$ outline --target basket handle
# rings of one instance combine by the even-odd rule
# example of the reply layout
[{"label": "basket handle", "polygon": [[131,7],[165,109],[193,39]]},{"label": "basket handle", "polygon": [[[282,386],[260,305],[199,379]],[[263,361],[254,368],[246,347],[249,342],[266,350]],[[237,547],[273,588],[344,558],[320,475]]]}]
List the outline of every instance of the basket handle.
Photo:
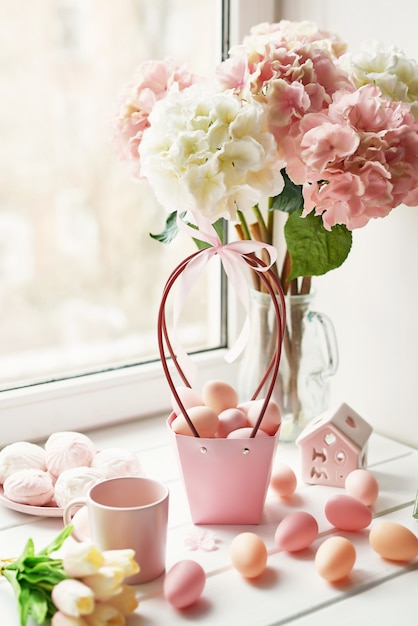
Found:
[{"label": "basket handle", "polygon": [[[273,391],[279,368],[282,344],[286,326],[285,301],[283,291],[275,272],[253,253],[241,255],[242,260],[252,269],[262,268],[259,274],[271,297],[273,302],[277,328],[277,338],[274,352],[266,371],[250,400],[256,399],[270,375],[270,381],[258,419],[249,437],[254,439],[261,424]],[[179,276],[184,272],[190,261],[205,250],[200,249],[180,262],[170,275],[164,287],[158,314],[157,329],[159,351],[163,370],[172,393],[194,436],[200,437],[181,400],[178,393],[168,366],[165,347],[167,349],[177,371],[182,380],[187,388],[191,386],[178,361],[168,334],[166,319],[166,303],[170,292]]]}]

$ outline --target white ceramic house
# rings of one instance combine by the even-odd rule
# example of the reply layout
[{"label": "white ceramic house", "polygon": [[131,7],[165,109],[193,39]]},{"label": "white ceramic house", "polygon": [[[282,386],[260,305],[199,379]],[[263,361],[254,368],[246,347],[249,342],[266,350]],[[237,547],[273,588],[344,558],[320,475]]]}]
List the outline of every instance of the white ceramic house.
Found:
[{"label": "white ceramic house", "polygon": [[344,403],[336,410],[325,412],[308,424],[296,440],[300,450],[302,478],[307,483],[343,487],[347,476],[353,470],[367,467],[367,448],[368,440],[372,432],[372,427],[357,413],[348,404]]}]

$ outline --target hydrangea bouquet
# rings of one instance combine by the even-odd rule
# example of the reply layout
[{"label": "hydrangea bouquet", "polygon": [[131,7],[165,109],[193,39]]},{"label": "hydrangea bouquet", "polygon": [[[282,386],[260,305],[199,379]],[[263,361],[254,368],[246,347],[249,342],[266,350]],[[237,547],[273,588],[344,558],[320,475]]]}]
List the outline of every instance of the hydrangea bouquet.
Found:
[{"label": "hydrangea bouquet", "polygon": [[238,237],[278,245],[279,237],[273,221],[278,210],[288,215],[284,225],[285,248],[278,274],[285,292],[291,287],[291,293],[310,292],[310,276],[321,275],[341,265],[351,250],[352,230],[365,226],[371,218],[383,217],[400,204],[415,206],[418,202],[418,65],[398,49],[371,44],[354,55],[347,55],[345,44],[338,36],[322,31],[312,22],[290,22],[284,20],[275,24],[261,24],[253,28],[243,42],[230,50],[229,57],[219,65],[210,81],[195,75],[171,61],[150,61],[142,64],[124,94],[113,124],[113,134],[120,156],[132,164],[134,175],[148,180],[157,198],[168,213],[165,230],[154,237],[165,242],[170,242],[177,232],[176,214],[185,214],[190,221],[198,212],[217,226],[225,219],[234,224]]},{"label": "hydrangea bouquet", "polygon": [[[273,24],[263,23],[254,27],[241,43],[231,48],[227,59],[218,65],[209,80],[195,75],[171,61],[150,61],[141,65],[122,98],[113,126],[113,135],[120,156],[130,161],[135,175],[148,180],[156,197],[168,214],[164,231],[152,237],[169,243],[180,228],[191,235],[200,248],[212,245],[202,235],[212,223],[222,238],[225,222],[232,224],[231,237],[265,245],[256,253],[265,263],[268,246],[273,246],[277,259],[272,266],[285,294],[302,297],[289,298],[281,366],[275,392],[290,434],[285,437],[292,441],[306,422],[327,408],[329,377],[336,372],[338,357],[330,352],[331,339],[325,339],[329,355],[318,345],[304,361],[305,320],[312,292],[311,277],[322,275],[342,265],[351,251],[353,230],[364,227],[372,218],[384,217],[400,204],[418,205],[418,64],[394,47],[387,49],[376,43],[367,44],[362,51],[348,55],[346,44],[336,35],[320,30],[315,23],[282,21]],[[253,388],[269,360],[275,338],[270,329],[269,309],[264,306],[266,286],[256,272],[252,272],[251,303],[256,303],[252,325],[258,343],[247,346],[252,359],[242,361],[239,383],[243,389]]]}]

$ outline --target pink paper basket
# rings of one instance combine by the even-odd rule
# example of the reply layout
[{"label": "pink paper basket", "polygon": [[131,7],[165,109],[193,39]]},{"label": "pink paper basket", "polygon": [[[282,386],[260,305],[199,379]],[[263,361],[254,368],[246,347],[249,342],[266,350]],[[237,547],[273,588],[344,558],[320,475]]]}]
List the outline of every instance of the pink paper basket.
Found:
[{"label": "pink paper basket", "polygon": [[[176,447],[192,519],[195,524],[256,524],[260,523],[267,491],[270,480],[273,460],[279,435],[244,439],[201,438],[178,435],[169,428],[175,440]],[[167,421],[169,425],[176,415],[172,414]]]},{"label": "pink paper basket", "polygon": [[265,382],[270,379],[269,386],[263,402],[257,422],[248,438],[239,439],[209,438],[200,437],[178,395],[167,361],[166,348],[184,385],[191,387],[178,362],[168,335],[165,314],[165,307],[168,295],[179,275],[186,270],[188,261],[202,250],[184,260],[171,274],[164,289],[158,319],[158,338],[161,360],[167,380],[173,395],[195,436],[177,435],[171,428],[171,423],[176,416],[173,412],[167,420],[176,448],[192,519],[195,524],[260,524],[271,475],[273,461],[279,437],[279,429],[273,437],[256,437],[272,393],[279,366],[282,342],[285,325],[285,305],[282,289],[273,271],[266,268],[265,264],[254,255],[250,254],[242,256],[242,261],[254,269],[262,267],[266,270],[260,274],[274,302],[277,324],[277,345],[272,359],[263,378],[251,399],[256,399]]}]

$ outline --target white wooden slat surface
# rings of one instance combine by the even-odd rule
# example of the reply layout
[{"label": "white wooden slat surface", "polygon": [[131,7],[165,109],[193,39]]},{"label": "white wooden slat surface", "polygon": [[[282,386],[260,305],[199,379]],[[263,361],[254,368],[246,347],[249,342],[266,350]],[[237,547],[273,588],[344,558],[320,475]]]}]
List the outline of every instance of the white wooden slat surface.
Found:
[{"label": "white wooden slat surface", "polygon": [[[204,593],[196,605],[180,612],[173,609],[162,597],[162,577],[138,588],[141,600],[137,613],[129,618],[129,626],[178,626],[192,623],[208,625],[272,626],[276,624],[294,624],[298,626],[329,624],[377,623],[390,626],[397,622],[400,613],[405,624],[416,621],[416,591],[418,587],[418,560],[405,566],[385,561],[372,551],[368,541],[368,529],[358,533],[336,533],[324,516],[324,505],[331,495],[343,491],[339,488],[307,485],[300,480],[298,450],[296,446],[279,443],[276,459],[289,464],[299,477],[297,492],[288,500],[280,499],[272,491],[268,494],[262,524],[255,526],[194,526],[191,521],[174,449],[163,418],[154,418],[93,431],[89,434],[99,448],[121,446],[140,451],[145,475],[166,482],[170,490],[169,534],[167,552],[167,569],[180,559],[194,559],[204,567],[207,577]],[[418,451],[374,434],[370,440],[368,457],[369,467],[378,480],[380,488],[379,498],[373,508],[374,518],[372,525],[383,518],[396,520],[417,533],[418,522],[412,518],[412,509],[418,482]],[[0,558],[17,556],[30,535],[38,549],[44,546],[63,527],[60,519],[34,517],[17,513],[0,505]],[[337,585],[331,585],[317,575],[314,563],[315,549],[332,533],[345,535],[355,544],[357,560],[350,578]],[[307,510],[318,519],[320,535],[308,550],[293,555],[277,551],[274,542],[274,532],[281,519],[294,510]],[[244,580],[232,567],[229,556],[229,547],[233,537],[245,530],[251,530],[263,537],[269,551],[268,568],[258,580]],[[1,626],[19,626],[14,596],[7,582],[0,581]],[[199,533],[206,528],[212,530],[216,540],[216,550],[209,552],[200,550],[191,551],[185,547],[185,539],[191,534]]]}]

